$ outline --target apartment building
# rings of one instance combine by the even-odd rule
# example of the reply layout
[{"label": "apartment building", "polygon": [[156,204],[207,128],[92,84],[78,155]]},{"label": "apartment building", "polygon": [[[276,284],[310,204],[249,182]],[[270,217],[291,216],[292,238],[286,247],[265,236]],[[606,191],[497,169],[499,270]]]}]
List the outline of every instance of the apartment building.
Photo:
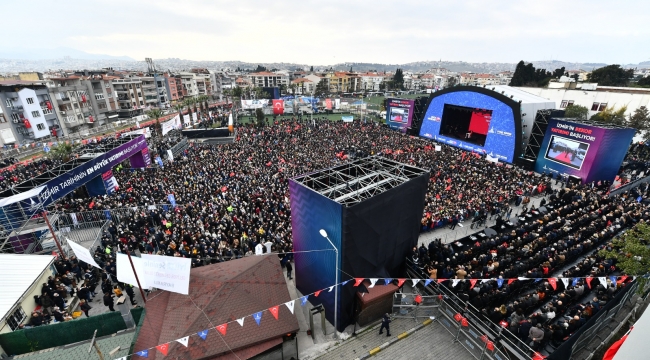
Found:
[{"label": "apartment building", "polygon": [[142,86],[142,81],[140,77],[132,76],[124,76],[126,77],[117,78],[112,80],[112,84],[116,94],[117,94],[119,107],[118,112],[119,118],[129,118],[141,115],[143,115],[146,105],[146,101]]},{"label": "apartment building", "polygon": [[184,97],[195,97],[199,95],[199,92],[195,74],[190,72],[181,72],[179,74],[181,82],[183,89],[183,93]]},{"label": "apartment building", "polygon": [[47,83],[51,96],[53,105],[58,117],[61,121],[61,125],[64,135],[68,135],[85,127],[91,126],[95,122],[96,116],[93,112],[93,108],[90,101],[91,97],[88,88],[85,83],[82,83],[82,76],[76,75],[69,75],[63,74],[62,76],[49,78]]},{"label": "apartment building", "polygon": [[31,142],[51,135],[51,129],[59,129],[59,122],[47,87],[44,81],[37,82],[25,81],[10,81],[0,81],[0,142],[2,146],[10,146],[22,143]]},{"label": "apartment building", "polygon": [[311,95],[315,90],[317,84],[310,80],[306,78],[299,78],[292,81],[290,87],[290,92],[295,95]]},{"label": "apartment building", "polygon": [[163,74],[165,81],[165,86],[168,96],[169,100],[172,104],[176,104],[183,100],[183,88],[180,76],[178,76],[168,73]]},{"label": "apartment building", "polygon": [[210,81],[212,89],[212,97],[215,99],[224,100],[224,90],[233,89],[236,85],[236,77],[233,73],[232,75],[224,71],[210,71]]},{"label": "apartment building", "polygon": [[496,85],[500,84],[500,80],[497,75],[489,74],[462,73],[460,77],[460,84],[465,85],[474,85],[478,86],[487,85]]},{"label": "apartment building", "polygon": [[254,73],[250,73],[245,76],[250,83],[253,87],[282,87],[280,86],[288,87],[289,83],[289,76],[284,73],[262,72],[258,72]]}]

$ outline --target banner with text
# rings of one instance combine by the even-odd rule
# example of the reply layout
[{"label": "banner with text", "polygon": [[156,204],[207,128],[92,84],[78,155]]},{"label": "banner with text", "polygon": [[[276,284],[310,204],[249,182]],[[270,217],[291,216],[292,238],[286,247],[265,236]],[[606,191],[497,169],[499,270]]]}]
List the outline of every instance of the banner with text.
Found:
[{"label": "banner with text", "polygon": [[191,258],[185,258],[155,255],[141,254],[143,274],[140,279],[144,278],[148,286],[172,292],[188,295],[189,291],[189,287],[191,264]]}]

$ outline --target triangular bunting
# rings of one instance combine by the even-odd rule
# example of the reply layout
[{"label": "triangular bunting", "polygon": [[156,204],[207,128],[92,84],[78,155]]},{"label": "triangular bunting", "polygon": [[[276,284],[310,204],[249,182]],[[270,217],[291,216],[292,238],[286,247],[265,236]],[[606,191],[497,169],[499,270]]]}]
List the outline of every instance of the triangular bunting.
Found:
[{"label": "triangular bunting", "polygon": [[301,306],[304,306],[306,304],[307,300],[307,296],[304,296],[300,298],[301,302]]},{"label": "triangular bunting", "polygon": [[196,334],[204,340],[206,340],[208,332],[208,330],[204,330],[199,332]]},{"label": "triangular bunting", "polygon": [[167,356],[169,348],[169,344],[168,343],[164,343],[166,344],[163,344],[156,346],[156,349],[162,353],[163,355]]},{"label": "triangular bunting", "polygon": [[420,279],[411,279],[412,281],[412,287],[414,287],[419,283]]},{"label": "triangular bunting", "polygon": [[293,315],[294,313],[294,308],[295,300],[291,300],[291,301],[284,303],[284,304],[289,310]]},{"label": "triangular bunting", "polygon": [[591,277],[586,277],[585,280],[589,288],[591,288],[591,281],[594,279]]},{"label": "triangular bunting", "polygon": [[147,358],[148,356],[148,350],[143,350],[141,351],[136,353],[136,355]]},{"label": "triangular bunting", "polygon": [[345,281],[341,284],[343,286],[347,284],[350,280],[347,280]]},{"label": "triangular bunting", "polygon": [[258,326],[260,325],[261,320],[262,316],[262,312],[261,311],[252,315]]},{"label": "triangular bunting", "polygon": [[542,278],[535,278],[535,283],[542,281]]},{"label": "triangular bunting", "polygon": [[515,281],[517,280],[515,279],[511,279],[513,278],[509,279],[508,280],[507,285],[509,285]]},{"label": "triangular bunting", "polygon": [[477,279],[472,279],[468,280],[470,281],[470,290],[473,289],[473,288],[476,284],[477,283]]},{"label": "triangular bunting", "polygon": [[605,287],[607,287],[606,277],[598,277],[599,282]]},{"label": "triangular bunting", "polygon": [[386,278],[384,279],[385,285],[387,285],[391,283],[393,279],[391,278]]},{"label": "triangular bunting", "polygon": [[425,287],[429,285],[432,281],[431,279],[427,279],[425,282],[424,287],[425,285]]},{"label": "triangular bunting", "polygon": [[312,294],[316,297],[318,297],[322,290],[319,290],[313,293],[315,294]]},{"label": "triangular bunting", "polygon": [[610,276],[609,278],[612,283],[615,284],[617,283],[617,277],[615,276]]},{"label": "triangular bunting", "polygon": [[438,280],[437,278],[437,281],[439,284],[447,280],[448,279],[443,279],[439,278]]},{"label": "triangular bunting", "polygon": [[569,286],[569,279],[567,278],[561,278],[562,283],[564,284],[564,288],[567,289]]},{"label": "triangular bunting", "polygon": [[236,320],[239,325],[243,327],[245,317],[243,317],[241,318]]},{"label": "triangular bunting", "polygon": [[279,310],[279,306],[277,305],[270,308],[269,309],[269,310],[276,320],[278,320]]},{"label": "triangular bunting", "polygon": [[483,279],[482,278],[481,283],[486,283],[492,280],[490,279]]},{"label": "triangular bunting", "polygon": [[370,284],[369,288],[373,288],[378,280],[377,278],[371,278],[369,279],[371,283],[371,286]]},{"label": "triangular bunting", "polygon": [[557,285],[557,279],[555,278],[548,278],[547,280],[549,284],[550,284],[554,291],[555,289],[556,291]]},{"label": "triangular bunting", "polygon": [[228,323],[226,323],[216,326],[216,329],[224,336],[226,335]]},{"label": "triangular bunting", "polygon": [[579,278],[573,278],[572,281],[572,286],[576,286],[579,281]]},{"label": "triangular bunting", "polygon": [[333,290],[334,286],[330,286],[328,292],[331,292]]},{"label": "triangular bunting", "polygon": [[456,286],[460,281],[460,279],[453,279],[452,282],[452,287],[456,287]]},{"label": "triangular bunting", "polygon": [[529,278],[525,277],[518,277],[518,280],[522,281],[529,280]]},{"label": "triangular bunting", "polygon": [[185,336],[187,337],[180,338],[176,340],[176,341],[180,343],[184,346],[186,347],[188,346],[189,336]]},{"label": "triangular bunting", "polygon": [[504,279],[500,278],[496,280],[498,281],[497,282],[498,288],[501,288],[504,282]]},{"label": "triangular bunting", "polygon": [[406,279],[398,279],[398,285],[397,283],[398,289],[400,286],[401,288],[404,283]]}]

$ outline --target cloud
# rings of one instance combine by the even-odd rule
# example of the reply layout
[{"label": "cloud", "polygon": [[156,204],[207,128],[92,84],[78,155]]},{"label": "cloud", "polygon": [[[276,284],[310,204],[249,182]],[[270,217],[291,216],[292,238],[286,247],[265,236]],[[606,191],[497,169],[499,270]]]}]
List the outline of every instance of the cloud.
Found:
[{"label": "cloud", "polygon": [[[297,1],[223,0],[143,1],[137,0],[89,1],[80,6],[79,1],[61,0],[54,2],[41,0],[32,5],[37,10],[30,18],[35,24],[53,24],[48,46],[64,46],[90,52],[130,56],[137,59],[174,57],[198,60],[240,60],[254,62],[293,62],[311,64],[331,64],[337,62],[366,62],[399,63],[440,58],[450,60],[515,62],[521,59],[538,60],[553,58],[569,61],[598,62],[636,62],[650,59],[645,45],[650,33],[650,26],[644,26],[650,7],[649,1],[627,1],[624,6],[601,0],[489,1],[391,1],[307,0]],[[3,20],[7,28],[20,28],[23,36],[6,37],[4,46],[19,47],[43,37],[43,27],[25,26],[19,17],[7,17]],[[23,5],[18,2],[9,2],[2,7],[6,13],[21,13]]]}]

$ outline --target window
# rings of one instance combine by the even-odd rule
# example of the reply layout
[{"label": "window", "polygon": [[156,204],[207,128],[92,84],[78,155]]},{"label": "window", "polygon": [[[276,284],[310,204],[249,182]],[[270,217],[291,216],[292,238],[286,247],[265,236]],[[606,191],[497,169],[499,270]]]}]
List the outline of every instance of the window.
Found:
[{"label": "window", "polygon": [[37,117],[41,117],[41,115],[39,111],[32,111],[31,113],[32,117],[37,118]]},{"label": "window", "polygon": [[11,99],[7,99],[6,101],[6,105],[8,108],[12,108],[13,106],[13,101]]},{"label": "window", "polygon": [[567,107],[570,106],[574,105],[574,101],[573,100],[569,100],[567,106]]},{"label": "window", "polygon": [[7,121],[5,117],[5,115],[0,113],[0,123],[6,123]]},{"label": "window", "polygon": [[99,93],[95,94],[96,101],[97,100],[104,100],[104,95],[102,93]]},{"label": "window", "polygon": [[26,315],[20,306],[7,318],[7,324],[11,327],[12,331],[18,329],[18,326],[26,319]]},{"label": "window", "polygon": [[602,111],[605,110],[606,106],[607,108],[607,103],[601,103],[599,108],[598,111]]},{"label": "window", "polygon": [[598,111],[599,105],[601,105],[597,102],[594,102],[592,105],[592,106],[591,110],[594,111]]},{"label": "window", "polygon": [[12,121],[16,123],[20,120],[19,114],[15,113],[11,115]]},{"label": "window", "polygon": [[566,108],[568,103],[568,101],[564,100],[561,103],[560,108]]},{"label": "window", "polygon": [[37,129],[43,131],[41,130],[45,130],[45,125],[43,124],[37,124],[36,127]]},{"label": "window", "polygon": [[34,99],[30,97],[28,98],[26,98],[27,105],[28,104],[34,104]]}]

